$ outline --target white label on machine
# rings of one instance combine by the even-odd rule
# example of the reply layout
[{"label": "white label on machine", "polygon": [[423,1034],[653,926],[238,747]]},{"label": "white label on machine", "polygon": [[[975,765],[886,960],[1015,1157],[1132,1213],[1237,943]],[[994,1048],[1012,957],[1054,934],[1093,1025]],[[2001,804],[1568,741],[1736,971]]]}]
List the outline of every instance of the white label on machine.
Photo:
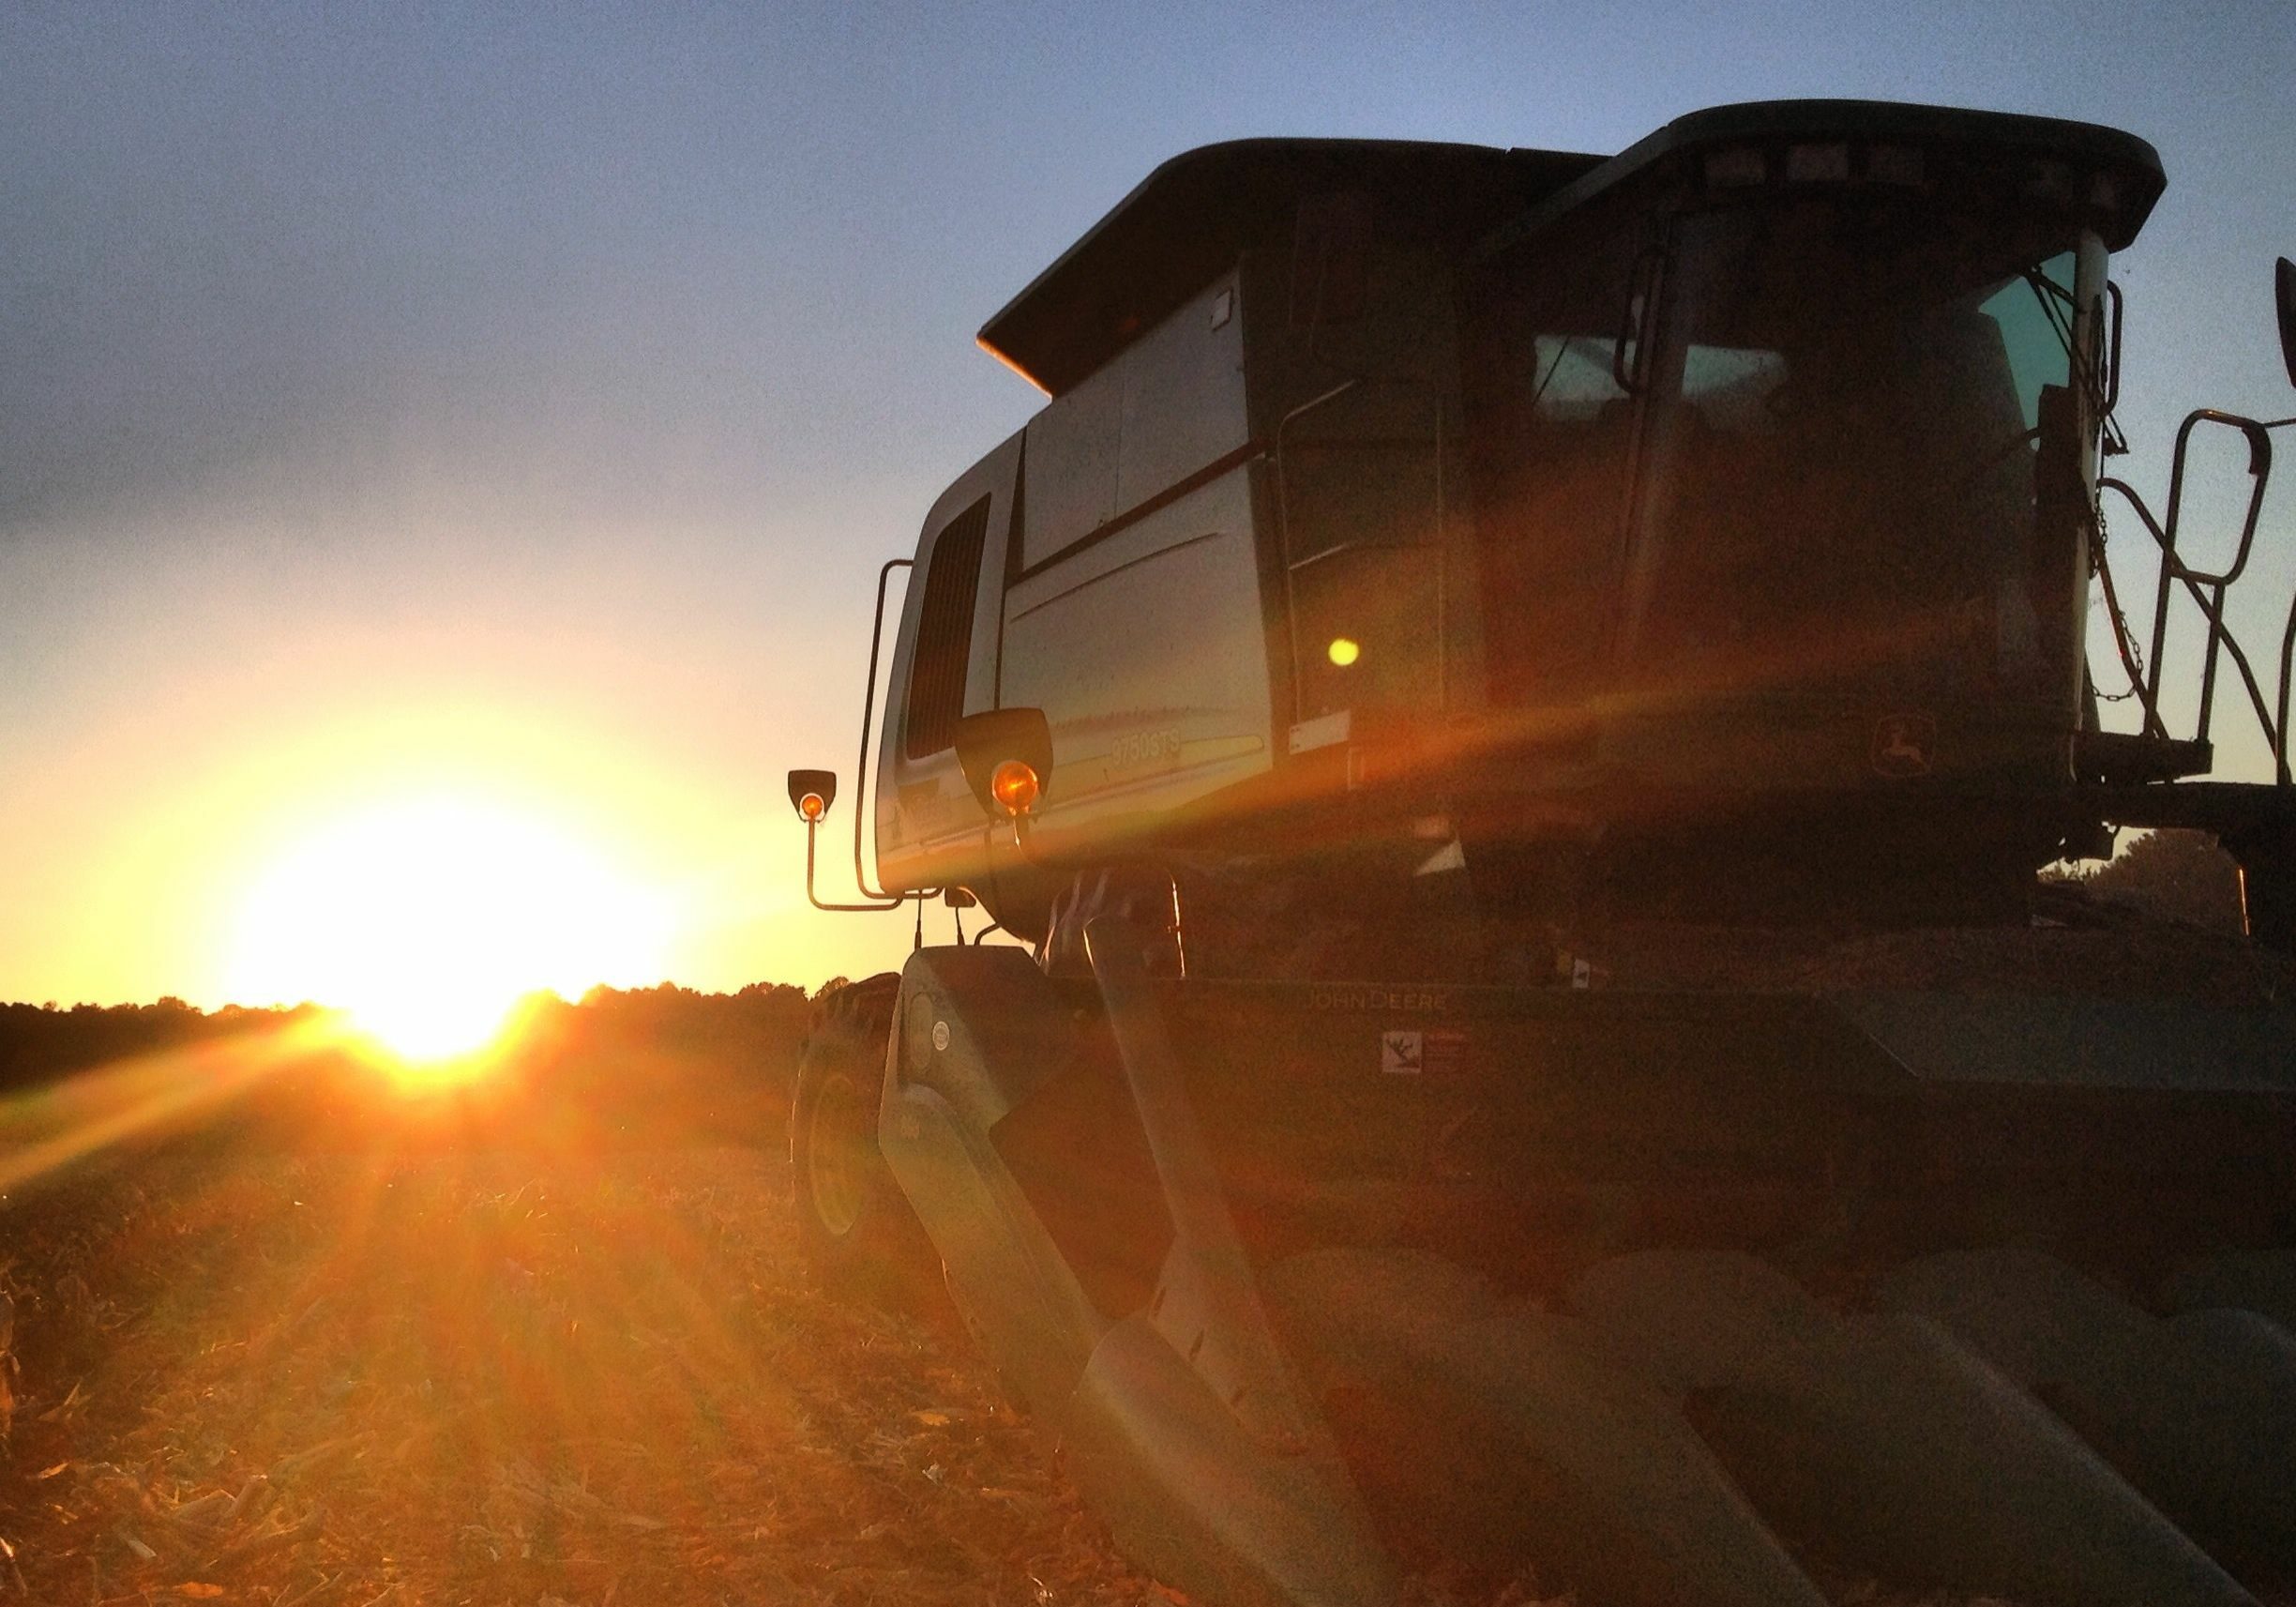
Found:
[{"label": "white label on machine", "polygon": [[1352,709],[1342,709],[1333,713],[1292,724],[1289,731],[1289,752],[1295,755],[1350,741],[1352,727]]},{"label": "white label on machine", "polygon": [[1389,1074],[1416,1075],[1421,1072],[1424,1063],[1424,1036],[1420,1030],[1390,1030],[1382,1033],[1381,1041],[1382,1070]]}]

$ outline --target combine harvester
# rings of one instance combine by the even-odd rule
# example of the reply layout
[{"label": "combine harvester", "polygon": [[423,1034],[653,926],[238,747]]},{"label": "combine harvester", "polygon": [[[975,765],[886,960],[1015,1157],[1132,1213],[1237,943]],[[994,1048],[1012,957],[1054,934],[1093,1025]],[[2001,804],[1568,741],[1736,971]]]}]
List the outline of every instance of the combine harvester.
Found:
[{"label": "combine harvester", "polygon": [[[2251,564],[2275,422],[2194,413],[2160,520],[2110,477],[2122,299],[2107,278],[2165,183],[2144,142],[2074,122],[1882,104],[1787,101],[1687,115],[1615,158],[1389,142],[1246,140],[1171,159],[987,325],[981,342],[1051,398],[930,509],[894,641],[882,733],[866,711],[859,766],[879,883],[850,909],[944,898],[960,938],[825,1000],[799,1074],[790,1146],[802,1235],[819,1273],[849,1290],[932,1276],[1133,1558],[1209,1603],[1382,1604],[1427,1554],[1522,1565],[1591,1603],[1816,1604],[1816,1571],[2062,1607],[2234,1607],[2296,1577],[2296,813],[2288,753],[2291,629],[2257,663],[2224,625],[2227,594]],[[2041,870],[2109,853],[2116,827],[2210,831],[2243,869],[2246,940],[2122,915]],[[2208,431],[2243,438],[2253,482],[2233,554],[2209,569],[2177,545],[2187,443]],[[2253,710],[2277,774],[2267,783],[2210,781],[2212,709],[2227,698]],[[791,795],[812,847],[837,778],[795,771]],[[2296,270],[2280,264],[2281,337],[2296,378]],[[2108,732],[2098,707],[2127,682],[2140,728]],[[961,940],[972,907],[1032,948]],[[2198,648],[2163,675],[2174,613]],[[2100,501],[2129,501],[2108,555]]]}]

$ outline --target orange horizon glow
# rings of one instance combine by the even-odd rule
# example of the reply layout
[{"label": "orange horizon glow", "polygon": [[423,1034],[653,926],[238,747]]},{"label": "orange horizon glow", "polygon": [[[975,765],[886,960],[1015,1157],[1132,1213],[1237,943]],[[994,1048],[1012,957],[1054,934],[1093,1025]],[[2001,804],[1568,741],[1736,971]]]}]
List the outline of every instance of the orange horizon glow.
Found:
[{"label": "orange horizon glow", "polygon": [[448,788],[373,798],[321,821],[274,853],[240,898],[225,979],[234,996],[251,1001],[310,1002],[341,1013],[356,1035],[375,1043],[412,1076],[465,1077],[529,995],[545,991],[574,998],[597,984],[629,986],[661,977],[672,929],[668,899],[624,872],[604,849],[527,805],[515,805],[479,791]]}]

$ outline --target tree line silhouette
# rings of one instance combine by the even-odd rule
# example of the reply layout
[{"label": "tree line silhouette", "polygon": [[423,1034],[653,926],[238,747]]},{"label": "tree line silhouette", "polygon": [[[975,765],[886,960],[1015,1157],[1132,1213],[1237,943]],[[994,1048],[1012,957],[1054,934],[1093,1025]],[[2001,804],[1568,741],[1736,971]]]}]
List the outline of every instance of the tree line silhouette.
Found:
[{"label": "tree line silhouette", "polygon": [[595,989],[573,1003],[544,993],[526,1000],[477,1076],[429,1079],[396,1069],[340,1035],[295,1032],[324,1019],[319,1008],[200,1009],[172,996],[144,1006],[0,1004],[0,1152],[71,1116],[64,1107],[106,1109],[104,1088],[117,1084],[119,1102],[150,1099],[153,1089],[226,1080],[233,1067],[262,1062],[264,1074],[221,1101],[199,1102],[144,1138],[172,1141],[197,1130],[305,1148],[467,1145],[616,1148],[703,1142],[775,1145],[781,1142],[789,1088],[816,996],[790,984],[756,983],[731,993],[708,993],[669,983],[648,989]]}]

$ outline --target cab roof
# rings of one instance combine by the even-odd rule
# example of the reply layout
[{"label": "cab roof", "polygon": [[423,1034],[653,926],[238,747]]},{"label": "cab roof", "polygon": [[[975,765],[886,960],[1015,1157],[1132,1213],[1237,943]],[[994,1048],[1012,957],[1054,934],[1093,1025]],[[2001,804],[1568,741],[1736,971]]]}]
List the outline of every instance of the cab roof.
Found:
[{"label": "cab roof", "polygon": [[1055,396],[1095,371],[1136,333],[1231,266],[1245,250],[1279,245],[1291,236],[1300,201],[1340,193],[1371,196],[1387,229],[1431,241],[1463,245],[1604,163],[1598,156],[1423,142],[1262,138],[1206,145],[1169,159],[988,322],[977,337],[982,347]]},{"label": "cab roof", "polygon": [[1725,106],[1685,114],[1614,157],[1445,143],[1318,139],[1247,139],[1198,147],[1166,160],[981,328],[979,344],[1046,391],[1056,396],[1097,370],[1131,339],[1249,250],[1288,242],[1302,202],[1340,193],[1369,198],[1386,233],[1441,247],[1463,250],[1508,223],[1540,222],[1678,155],[1724,147],[1760,148],[1822,142],[1963,147],[1991,159],[2064,164],[2069,173],[2109,176],[2110,199],[2095,205],[2098,232],[2115,250],[2132,240],[2166,183],[2159,157],[2149,143],[2111,129],[2060,119],[1875,101],[1787,100]]}]

